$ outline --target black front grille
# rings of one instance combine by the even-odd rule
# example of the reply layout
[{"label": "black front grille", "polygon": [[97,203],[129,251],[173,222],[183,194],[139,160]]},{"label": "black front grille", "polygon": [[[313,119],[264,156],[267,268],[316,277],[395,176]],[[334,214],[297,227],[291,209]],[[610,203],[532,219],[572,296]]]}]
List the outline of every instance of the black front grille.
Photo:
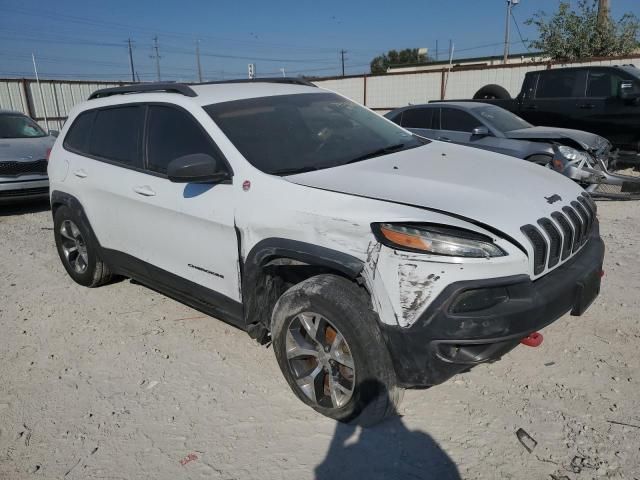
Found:
[{"label": "black front grille", "polygon": [[550,241],[549,252],[548,267],[551,268],[555,266],[559,261],[562,249],[562,237],[559,231],[553,223],[552,221],[547,218],[541,218],[538,222],[547,235]]},{"label": "black front grille", "polygon": [[569,256],[571,252],[573,241],[573,230],[568,220],[561,212],[555,212],[550,215],[560,226],[563,236],[562,249],[561,260],[565,260]]},{"label": "black front grille", "polygon": [[534,248],[534,274],[538,274],[545,270],[547,248],[547,244],[544,238],[537,228],[532,225],[526,225],[521,227],[521,231],[526,235],[531,242]]},{"label": "black front grille", "polygon": [[29,162],[5,161],[0,161],[0,176],[15,176],[29,174],[47,174],[47,161],[43,159]]},{"label": "black front grille", "polygon": [[575,253],[587,242],[596,219],[597,207],[588,194],[583,194],[576,200],[571,202],[571,206],[564,206],[561,211],[552,212],[551,218],[542,218],[538,220],[539,227],[531,225],[522,226],[521,230],[531,243],[533,251],[534,274],[538,275],[548,268],[553,268],[561,261],[565,260]]},{"label": "black front grille", "polygon": [[573,237],[572,252],[576,252],[582,243],[582,228],[581,224],[580,219],[577,214],[572,208],[568,207],[563,207],[563,211],[569,219],[572,225],[574,233]]},{"label": "black front grille", "polygon": [[5,198],[35,196],[48,194],[49,188],[47,187],[38,187],[34,188],[25,189],[7,190],[0,190],[0,198]]}]

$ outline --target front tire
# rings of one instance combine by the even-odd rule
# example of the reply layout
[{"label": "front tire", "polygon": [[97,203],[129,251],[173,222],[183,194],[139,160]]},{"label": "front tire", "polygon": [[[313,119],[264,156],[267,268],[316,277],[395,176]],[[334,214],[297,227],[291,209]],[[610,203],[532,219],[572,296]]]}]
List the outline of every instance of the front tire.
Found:
[{"label": "front tire", "polygon": [[293,286],[282,295],[274,307],[271,331],[275,355],[285,378],[296,395],[305,403],[323,415],[342,422],[368,426],[378,423],[395,412],[400,399],[401,390],[396,387],[396,379],[390,357],[365,291],[352,282],[336,275],[318,275]]},{"label": "front tire", "polygon": [[54,219],[54,235],[57,249],[61,260],[68,274],[76,283],[88,287],[96,287],[106,283],[111,279],[111,272],[100,256],[98,246],[94,241],[89,228],[81,217],[65,206],[61,206],[55,210]]}]

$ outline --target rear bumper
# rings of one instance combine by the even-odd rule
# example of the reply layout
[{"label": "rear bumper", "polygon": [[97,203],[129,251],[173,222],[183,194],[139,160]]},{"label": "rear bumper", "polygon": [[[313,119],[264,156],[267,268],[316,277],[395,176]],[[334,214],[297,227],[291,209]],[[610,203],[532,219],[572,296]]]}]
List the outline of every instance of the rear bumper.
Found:
[{"label": "rear bumper", "polygon": [[[517,346],[522,338],[552,323],[566,313],[581,315],[598,295],[604,254],[604,244],[599,235],[598,229],[594,227],[591,237],[580,253],[568,262],[543,277],[533,281],[526,275],[521,275],[483,280],[457,282],[447,287],[434,301],[420,318],[409,329],[382,325],[382,330],[393,360],[399,384],[406,388],[427,386],[442,383],[454,375],[468,369],[477,364],[496,360]],[[479,311],[464,313],[452,313],[450,309],[461,293],[469,290],[494,288],[503,287],[508,293],[508,299],[492,307]]]},{"label": "rear bumper", "polygon": [[32,178],[22,180],[14,178],[10,179],[0,178],[0,203],[17,201],[25,199],[44,198],[48,197],[49,191],[49,179],[45,176],[28,176]]}]

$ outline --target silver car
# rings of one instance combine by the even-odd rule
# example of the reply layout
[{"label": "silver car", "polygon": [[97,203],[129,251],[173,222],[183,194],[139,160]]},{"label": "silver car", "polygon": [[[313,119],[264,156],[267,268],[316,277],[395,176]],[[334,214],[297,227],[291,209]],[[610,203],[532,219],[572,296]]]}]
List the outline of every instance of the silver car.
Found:
[{"label": "silver car", "polygon": [[12,111],[0,110],[0,203],[30,198],[45,198],[48,194],[49,183],[47,175],[47,156],[55,141],[55,131],[46,132],[32,119],[21,113]]},{"label": "silver car", "polygon": [[611,153],[611,144],[604,138],[592,133],[570,129],[539,126],[535,127],[516,115],[498,106],[476,102],[434,102],[423,105],[414,105],[393,110],[384,116],[416,134],[431,139],[454,143],[491,151],[527,160],[555,170],[574,180],[595,197],[617,199],[640,199],[640,177],[618,174],[611,171],[616,165],[616,156]]}]

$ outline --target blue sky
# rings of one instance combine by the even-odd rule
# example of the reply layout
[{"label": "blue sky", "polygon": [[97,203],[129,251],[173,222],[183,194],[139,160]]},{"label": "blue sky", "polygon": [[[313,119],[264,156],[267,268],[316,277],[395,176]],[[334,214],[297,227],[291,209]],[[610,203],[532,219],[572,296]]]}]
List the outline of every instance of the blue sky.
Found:
[{"label": "blue sky", "polygon": [[[288,75],[336,75],[340,73],[339,49],[346,49],[346,74],[368,72],[368,64],[374,56],[393,48],[426,47],[434,54],[437,40],[444,59],[450,38],[454,41],[458,57],[501,55],[505,17],[505,0],[410,1],[390,0],[259,1],[255,0],[218,1],[208,0],[157,1],[141,0],[60,0],[56,1],[0,0],[0,77],[32,76],[31,52],[35,53],[41,77],[61,78],[130,79],[126,39],[134,40],[134,63],[141,80],[155,80],[155,62],[151,57],[154,34],[158,36],[162,79],[167,80],[195,81],[195,41],[200,39],[204,77],[211,80],[246,76],[248,62],[256,63],[259,76],[278,75],[282,67]],[[537,10],[554,11],[559,0],[522,0],[513,11],[524,39],[535,38],[535,30],[523,24]],[[631,11],[640,17],[640,0],[612,0],[614,18]],[[526,51],[514,27],[512,53]]]}]

